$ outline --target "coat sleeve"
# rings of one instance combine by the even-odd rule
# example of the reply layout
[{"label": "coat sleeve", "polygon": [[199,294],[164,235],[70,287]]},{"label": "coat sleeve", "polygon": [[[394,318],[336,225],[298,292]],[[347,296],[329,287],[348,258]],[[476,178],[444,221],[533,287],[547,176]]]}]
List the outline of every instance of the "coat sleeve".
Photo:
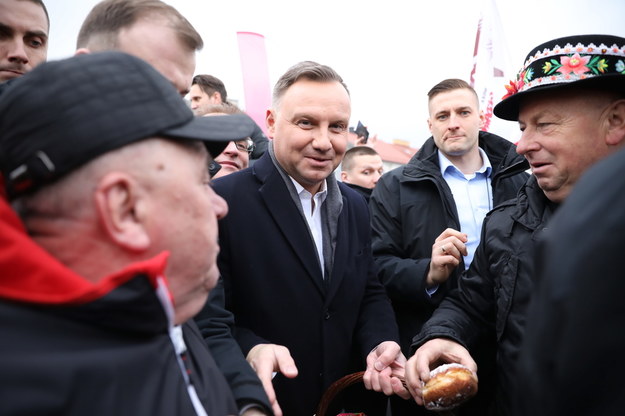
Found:
[{"label": "coat sleeve", "polygon": [[358,325],[357,342],[361,347],[361,353],[364,358],[370,351],[382,342],[387,341],[394,341],[400,343],[399,334],[395,317],[392,307],[384,287],[380,282],[377,276],[375,264],[370,253],[367,257],[369,263],[366,287],[360,308],[361,312],[358,319]]},{"label": "coat sleeve", "polygon": [[238,344],[233,336],[233,332],[235,320],[233,314],[225,308],[223,281],[220,277],[216,287],[211,292],[208,300],[202,311],[196,316],[195,320],[206,343],[215,361],[227,380],[239,408],[249,404],[261,405],[267,414],[271,414],[271,406],[261,383],[256,374],[246,360]]},{"label": "coat sleeve", "polygon": [[[405,252],[403,242],[404,224],[402,224],[399,190],[399,179],[394,171],[381,177],[373,191],[369,204],[371,215],[372,237],[372,248],[374,259],[379,271],[378,275],[385,287],[390,298],[395,302],[412,304],[417,303],[436,304],[441,301],[436,294],[430,298],[426,291],[426,280],[430,262],[430,258],[423,258],[415,259]],[[418,232],[417,229],[410,232]]]},{"label": "coat sleeve", "polygon": [[462,273],[459,279],[457,288],[451,291],[441,303],[432,316],[425,324],[420,332],[413,340],[411,348],[411,353],[428,340],[435,338],[449,338],[461,344],[469,349],[484,340],[485,335],[494,333],[495,319],[495,281],[491,271],[490,263],[491,259],[488,241],[489,216],[487,216],[483,225],[481,239],[470,267],[467,271]]}]

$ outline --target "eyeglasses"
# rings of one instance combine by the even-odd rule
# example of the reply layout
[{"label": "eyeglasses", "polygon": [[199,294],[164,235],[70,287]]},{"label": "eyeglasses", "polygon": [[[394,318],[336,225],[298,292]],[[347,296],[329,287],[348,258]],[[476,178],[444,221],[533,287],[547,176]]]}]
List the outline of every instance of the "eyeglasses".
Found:
[{"label": "eyeglasses", "polygon": [[255,147],[254,142],[250,139],[245,139],[247,140],[242,140],[234,142],[235,145],[237,150],[243,152],[247,152],[249,155],[253,151]]}]

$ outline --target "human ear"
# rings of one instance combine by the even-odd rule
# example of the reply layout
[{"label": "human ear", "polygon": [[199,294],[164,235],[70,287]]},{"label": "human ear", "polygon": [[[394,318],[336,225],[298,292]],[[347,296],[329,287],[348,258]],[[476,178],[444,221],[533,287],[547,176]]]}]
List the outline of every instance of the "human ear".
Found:
[{"label": "human ear", "polygon": [[275,119],[274,110],[269,109],[266,113],[266,118],[267,134],[269,138],[273,138],[274,137],[275,129]]},{"label": "human ear", "polygon": [[87,48],[78,48],[75,52],[75,56],[87,54],[89,54],[92,52]]},{"label": "human ear", "polygon": [[621,99],[613,102],[610,106],[608,110],[606,139],[606,143],[609,145],[619,146],[625,143],[625,99]]},{"label": "human ear", "polygon": [[346,179],[348,179],[348,175],[347,172],[343,171],[341,173],[341,181],[345,182]]},{"label": "human ear", "polygon": [[95,202],[101,224],[109,238],[119,246],[131,251],[140,252],[148,249],[150,245],[150,238],[145,225],[146,214],[145,209],[145,197],[140,191],[140,185],[131,177],[127,174],[122,172],[111,172],[99,180],[95,195]]}]

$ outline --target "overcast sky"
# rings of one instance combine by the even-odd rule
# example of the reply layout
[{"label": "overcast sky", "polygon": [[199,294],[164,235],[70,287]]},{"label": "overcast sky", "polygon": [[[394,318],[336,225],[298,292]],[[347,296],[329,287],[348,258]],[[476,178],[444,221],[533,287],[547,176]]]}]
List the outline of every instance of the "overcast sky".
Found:
[{"label": "overcast sky", "polygon": [[[469,81],[476,32],[482,0],[439,0],[426,2],[391,0],[376,1],[326,0],[307,1],[291,0],[167,0],[193,24],[203,37],[205,46],[198,56],[197,73],[210,73],[223,80],[231,98],[237,99],[244,108],[244,97],[236,33],[240,31],[256,32],[265,36],[271,86],[290,65],[303,60],[313,60],[334,67],[346,81],[352,96],[352,126],[360,120],[382,140],[403,139],[418,147],[429,135],[427,124],[427,91],[436,83],[446,78],[461,78]],[[530,49],[552,38],[585,33],[601,33],[625,36],[625,0],[496,0],[509,54],[509,72],[517,73]],[[64,58],[73,55],[77,33],[84,18],[98,0],[44,0],[50,14],[51,24],[49,59]],[[506,92],[502,86],[498,98]]]}]

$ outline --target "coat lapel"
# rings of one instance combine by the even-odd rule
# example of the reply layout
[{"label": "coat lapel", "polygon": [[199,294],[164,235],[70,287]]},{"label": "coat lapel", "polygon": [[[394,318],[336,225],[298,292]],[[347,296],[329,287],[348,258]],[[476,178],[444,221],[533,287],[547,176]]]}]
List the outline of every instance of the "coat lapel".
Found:
[{"label": "coat lapel", "polygon": [[267,155],[256,162],[254,172],[258,179],[263,183],[259,188],[259,192],[267,207],[269,213],[301,262],[307,273],[321,293],[324,293],[322,276],[315,246],[306,223],[292,199],[282,177],[274,165],[270,157]]}]

